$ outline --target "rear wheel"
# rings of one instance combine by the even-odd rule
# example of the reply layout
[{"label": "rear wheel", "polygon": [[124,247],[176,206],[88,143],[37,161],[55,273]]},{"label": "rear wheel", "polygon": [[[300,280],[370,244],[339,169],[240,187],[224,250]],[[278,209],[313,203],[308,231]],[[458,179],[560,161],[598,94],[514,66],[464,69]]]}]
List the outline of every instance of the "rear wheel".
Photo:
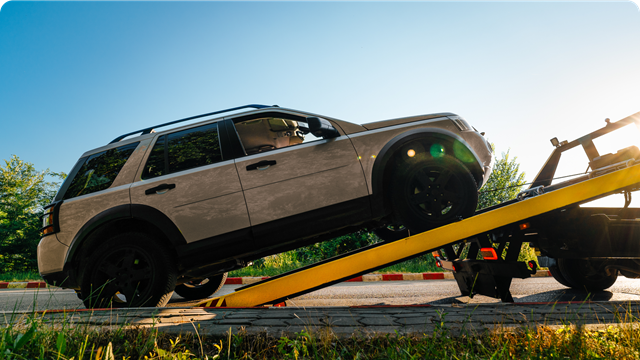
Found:
[{"label": "rear wheel", "polygon": [[372,231],[382,240],[388,242],[396,241],[410,236],[410,232],[405,226],[401,225],[390,225],[377,228]]},{"label": "rear wheel", "polygon": [[86,308],[157,307],[164,306],[169,300],[173,292],[176,280],[176,271],[175,264],[170,254],[158,241],[154,241],[150,236],[144,233],[124,233],[116,236],[106,241],[89,255],[86,264],[82,281],[82,297]]},{"label": "rear wheel", "polygon": [[456,159],[446,155],[442,157],[420,160],[412,164],[398,167],[391,182],[391,203],[396,216],[400,223],[404,224],[412,233],[420,233],[473,215],[477,206],[478,196],[476,183],[470,171]]},{"label": "rear wheel", "polygon": [[189,282],[175,286],[175,292],[186,300],[194,300],[206,298],[212,295],[221,289],[225,282],[227,277],[227,272],[222,274],[207,278],[199,282]]},{"label": "rear wheel", "polygon": [[562,275],[573,288],[590,292],[602,291],[612,286],[617,279],[618,273],[618,269],[606,269],[606,263],[602,261],[583,259],[557,259],[558,267]]}]

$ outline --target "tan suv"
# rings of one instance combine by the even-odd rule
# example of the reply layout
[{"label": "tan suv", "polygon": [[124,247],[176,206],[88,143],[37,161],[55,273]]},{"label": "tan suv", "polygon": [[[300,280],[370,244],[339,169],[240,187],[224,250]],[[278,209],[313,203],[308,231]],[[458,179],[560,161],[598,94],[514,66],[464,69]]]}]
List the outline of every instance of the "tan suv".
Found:
[{"label": "tan suv", "polygon": [[[208,297],[221,287],[228,271],[250,265],[253,260],[366,228],[373,229],[385,240],[392,240],[440,226],[473,214],[477,203],[477,191],[486,181],[493,167],[491,149],[484,137],[459,116],[449,113],[416,116],[360,125],[276,106],[248,105],[166,123],[120,136],[108,145],[86,152],[78,161],[43,216],[43,237],[38,247],[39,272],[49,284],[75,289],[87,307],[126,306],[164,306],[174,291],[188,299]],[[203,121],[159,132],[154,129],[194,119]],[[256,109],[222,117],[218,114],[246,108]]]}]

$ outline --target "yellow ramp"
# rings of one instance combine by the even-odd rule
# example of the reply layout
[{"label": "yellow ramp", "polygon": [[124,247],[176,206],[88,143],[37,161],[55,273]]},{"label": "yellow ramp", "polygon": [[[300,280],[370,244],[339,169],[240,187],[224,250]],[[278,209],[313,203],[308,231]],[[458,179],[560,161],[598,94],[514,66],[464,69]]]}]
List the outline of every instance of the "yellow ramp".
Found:
[{"label": "yellow ramp", "polygon": [[221,297],[206,300],[195,306],[208,307],[250,307],[274,303],[290,296],[327,286],[338,281],[418,254],[510,224],[560,208],[594,198],[635,184],[640,183],[640,164],[631,167],[585,181],[509,205],[391,243],[380,246],[265,282]]}]

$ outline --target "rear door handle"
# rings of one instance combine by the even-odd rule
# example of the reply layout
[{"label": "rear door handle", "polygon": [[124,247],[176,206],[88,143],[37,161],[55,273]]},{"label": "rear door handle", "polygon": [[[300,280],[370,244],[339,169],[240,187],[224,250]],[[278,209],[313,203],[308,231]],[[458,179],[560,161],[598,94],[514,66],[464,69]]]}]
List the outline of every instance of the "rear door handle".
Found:
[{"label": "rear door handle", "polygon": [[176,185],[174,184],[161,184],[161,185],[145,190],[145,195],[159,194],[163,194],[167,192],[162,190],[167,190],[167,191],[176,187]]},{"label": "rear door handle", "polygon": [[246,170],[249,171],[258,169],[259,170],[265,170],[271,166],[276,165],[276,161],[274,160],[264,160],[257,163],[251,164],[246,166]]}]

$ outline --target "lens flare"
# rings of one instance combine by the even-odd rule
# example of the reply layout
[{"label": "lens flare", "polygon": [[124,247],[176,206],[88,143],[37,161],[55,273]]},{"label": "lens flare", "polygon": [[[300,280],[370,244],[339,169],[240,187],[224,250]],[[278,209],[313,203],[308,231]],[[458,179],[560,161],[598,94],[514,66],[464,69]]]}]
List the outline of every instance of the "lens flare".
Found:
[{"label": "lens flare", "polygon": [[470,163],[475,161],[475,157],[465,145],[458,141],[454,141],[453,148],[454,156],[459,160],[465,163]]},{"label": "lens flare", "polygon": [[434,143],[430,148],[430,153],[433,158],[440,158],[444,156],[445,154],[445,148],[440,144]]}]

